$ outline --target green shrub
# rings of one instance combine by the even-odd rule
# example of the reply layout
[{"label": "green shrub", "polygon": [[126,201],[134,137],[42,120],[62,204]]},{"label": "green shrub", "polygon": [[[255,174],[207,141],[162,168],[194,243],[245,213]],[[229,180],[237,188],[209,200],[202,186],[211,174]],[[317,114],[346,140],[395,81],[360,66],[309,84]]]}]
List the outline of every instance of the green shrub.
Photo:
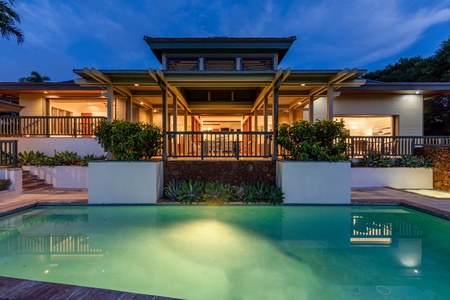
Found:
[{"label": "green shrub", "polygon": [[10,179],[0,179],[0,191],[6,190],[10,187],[12,183]]},{"label": "green shrub", "polygon": [[302,161],[328,161],[335,162],[348,160],[348,156],[344,154],[348,146],[346,139],[348,136],[344,129],[344,124],[343,120],[337,121],[330,121],[325,120],[319,121],[312,124],[307,121],[299,121],[290,126],[287,124],[280,124],[278,134],[278,143],[287,152],[282,154],[284,159]]},{"label": "green shrub", "polygon": [[160,128],[156,126],[139,122],[129,122],[125,120],[118,120],[111,122],[105,120],[101,120],[99,125],[94,130],[95,137],[107,152],[111,152],[116,160],[122,160],[131,161],[143,159],[149,159],[157,154],[162,147],[162,132]]}]

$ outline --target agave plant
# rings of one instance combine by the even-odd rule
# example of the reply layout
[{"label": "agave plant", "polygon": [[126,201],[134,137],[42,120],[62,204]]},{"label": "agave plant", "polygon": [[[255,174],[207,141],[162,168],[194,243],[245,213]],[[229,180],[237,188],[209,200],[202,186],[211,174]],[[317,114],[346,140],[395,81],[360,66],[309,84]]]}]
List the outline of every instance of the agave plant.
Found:
[{"label": "agave plant", "polygon": [[432,168],[434,164],[431,158],[422,156],[408,155],[402,155],[401,157],[396,160],[396,165],[402,167],[416,168],[423,167],[428,168]]},{"label": "agave plant", "polygon": [[267,187],[268,185],[263,182],[258,182],[254,184],[256,200],[257,203],[266,201],[267,193]]},{"label": "agave plant", "polygon": [[176,201],[178,197],[180,192],[181,186],[183,182],[182,180],[171,180],[165,188],[165,194],[167,198],[173,201]]},{"label": "agave plant", "polygon": [[247,184],[243,186],[244,190],[244,194],[243,201],[245,203],[256,203],[257,201],[256,190],[255,185],[251,184]]},{"label": "agave plant", "polygon": [[284,199],[284,194],[280,188],[274,185],[267,185],[266,188],[266,196],[267,202],[268,202],[274,205],[278,204],[282,204]]},{"label": "agave plant", "polygon": [[357,165],[359,166],[368,167],[389,167],[393,166],[393,163],[391,158],[387,156],[383,156],[380,154],[375,154],[371,153],[362,157]]},{"label": "agave plant", "polygon": [[231,188],[229,185],[218,182],[209,182],[205,185],[204,189],[203,198],[204,199],[206,204],[216,204],[221,205],[225,203],[226,202],[228,202],[231,196]]},{"label": "agave plant", "polygon": [[245,186],[243,185],[239,185],[241,186],[233,186],[231,190],[232,191],[230,200],[232,201],[239,202],[243,201],[245,196]]},{"label": "agave plant", "polygon": [[54,155],[52,158],[52,165],[58,166],[63,165],[78,165],[80,162],[80,158],[76,152],[66,151],[58,152],[54,149]]},{"label": "agave plant", "polygon": [[177,198],[180,202],[188,204],[192,204],[192,202],[199,202],[201,198],[203,190],[203,184],[199,181],[194,181],[190,179],[191,180],[185,181],[181,184],[181,187]]}]

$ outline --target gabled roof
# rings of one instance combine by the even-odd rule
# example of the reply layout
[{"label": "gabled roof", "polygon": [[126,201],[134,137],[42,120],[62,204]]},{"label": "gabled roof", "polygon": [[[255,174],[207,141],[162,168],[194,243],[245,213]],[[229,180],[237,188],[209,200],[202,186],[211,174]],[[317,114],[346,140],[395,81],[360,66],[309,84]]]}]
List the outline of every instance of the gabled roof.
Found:
[{"label": "gabled roof", "polygon": [[223,37],[195,38],[155,38],[144,36],[144,38],[151,50],[159,61],[162,62],[162,52],[176,52],[182,54],[186,54],[194,52],[200,52],[205,51],[211,53],[218,50],[223,51],[240,51],[257,54],[266,51],[278,51],[279,62],[280,62],[296,39],[295,36],[284,38],[245,38]]}]

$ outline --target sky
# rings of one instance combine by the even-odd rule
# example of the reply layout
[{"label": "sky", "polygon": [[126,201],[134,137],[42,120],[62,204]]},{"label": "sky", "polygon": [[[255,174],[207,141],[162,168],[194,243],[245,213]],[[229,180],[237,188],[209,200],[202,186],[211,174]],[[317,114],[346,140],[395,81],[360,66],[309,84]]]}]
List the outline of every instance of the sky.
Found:
[{"label": "sky", "polygon": [[143,40],[143,36],[158,37],[210,37],[217,36],[240,37],[298,37],[279,67],[297,70],[333,70],[347,68],[365,69],[371,71],[382,69],[389,63],[395,63],[398,59],[416,56],[427,57],[434,54],[441,44],[450,37],[450,0],[249,0],[245,1],[223,0],[17,0],[15,8],[23,20],[19,25],[25,36],[25,42],[18,46],[14,38],[9,41],[0,38],[0,82],[16,82],[21,77],[28,77],[33,70],[47,76],[54,82],[76,79],[73,69],[91,68],[106,69],[140,70],[162,68]]}]

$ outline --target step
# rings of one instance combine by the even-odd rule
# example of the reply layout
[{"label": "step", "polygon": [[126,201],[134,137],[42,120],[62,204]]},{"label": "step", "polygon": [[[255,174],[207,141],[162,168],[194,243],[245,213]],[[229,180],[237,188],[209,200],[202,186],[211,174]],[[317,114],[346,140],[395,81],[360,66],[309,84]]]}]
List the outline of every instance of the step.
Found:
[{"label": "step", "polygon": [[37,175],[33,175],[28,171],[23,171],[22,174],[22,187],[23,191],[28,191],[42,189],[46,189],[51,188],[54,186],[52,184],[48,184],[44,182],[46,181],[42,179],[39,179]]}]

